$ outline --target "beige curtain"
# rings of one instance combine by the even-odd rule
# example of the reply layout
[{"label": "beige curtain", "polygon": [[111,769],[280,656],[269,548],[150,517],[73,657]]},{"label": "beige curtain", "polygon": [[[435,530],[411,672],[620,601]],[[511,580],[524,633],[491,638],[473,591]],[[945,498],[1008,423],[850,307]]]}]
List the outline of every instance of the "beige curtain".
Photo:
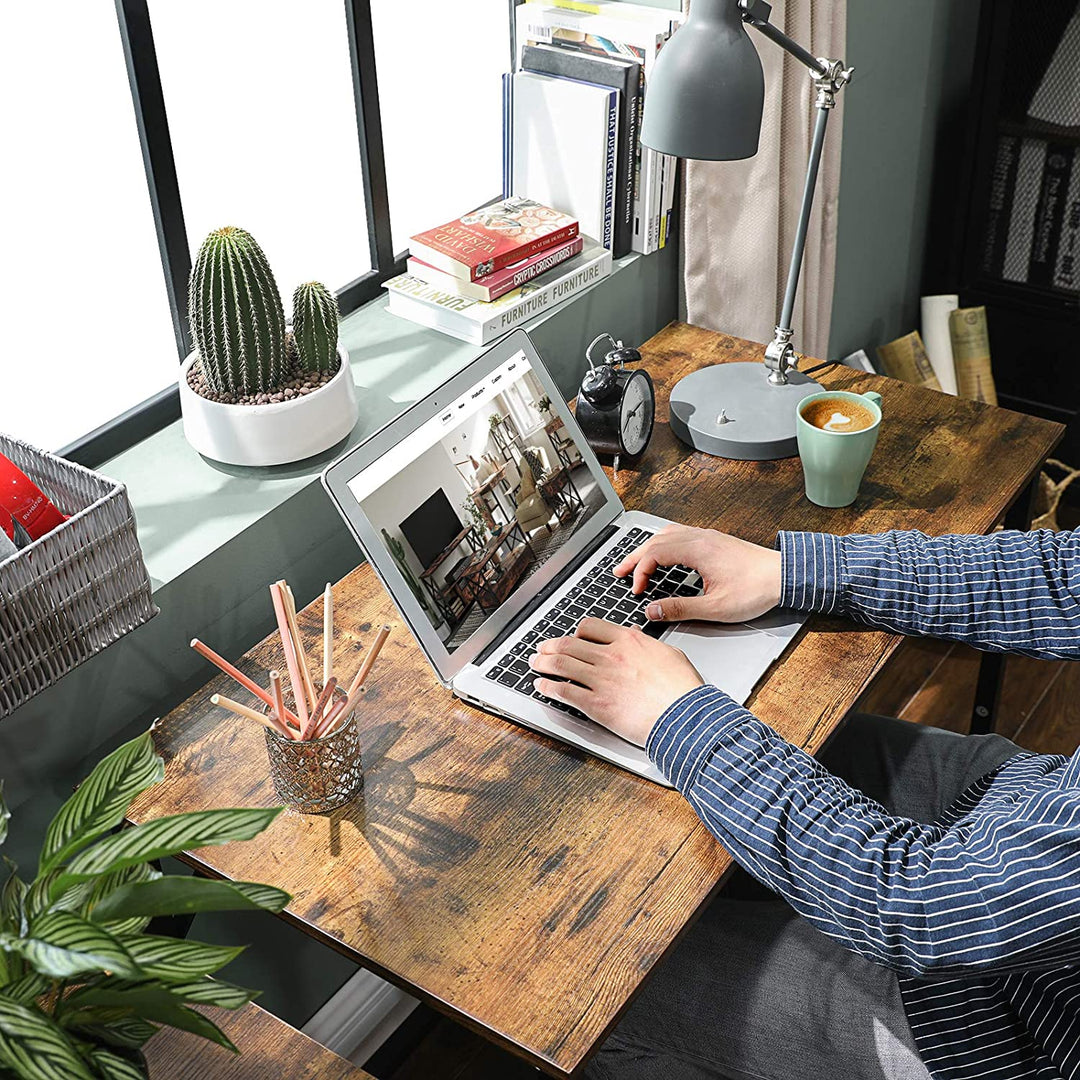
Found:
[{"label": "beige curtain", "polygon": [[[756,157],[736,162],[684,162],[682,255],[686,318],[689,322],[761,342],[770,341],[783,297],[812,137],[815,94],[808,69],[750,27],[746,28],[762,59],[767,91],[759,147]],[[833,290],[843,99],[848,89],[841,92],[829,123],[808,236],[793,324],[795,350],[812,357],[826,358]],[[846,0],[775,0],[771,21],[818,57],[845,58]]]}]

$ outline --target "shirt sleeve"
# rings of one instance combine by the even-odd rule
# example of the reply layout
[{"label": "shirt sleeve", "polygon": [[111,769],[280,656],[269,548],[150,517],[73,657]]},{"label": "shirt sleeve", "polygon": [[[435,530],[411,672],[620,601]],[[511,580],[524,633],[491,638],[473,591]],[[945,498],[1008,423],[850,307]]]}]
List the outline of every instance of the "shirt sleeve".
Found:
[{"label": "shirt sleeve", "polygon": [[[945,976],[991,970],[996,974],[1071,962],[1080,957],[1080,849],[1075,824],[1080,805],[1071,787],[1031,784],[1031,796],[971,815],[950,826],[924,824],[890,815],[885,808],[829,772],[715,687],[705,686],[689,692],[672,705],[654,726],[647,743],[648,753],[735,860],[828,935],[872,961],[913,977]],[[1035,773],[1064,764],[1064,759],[1025,754],[1018,759]]]},{"label": "shirt sleeve", "polygon": [[776,540],[782,556],[781,606],[811,611],[842,614],[888,631],[948,638],[990,651],[1014,652],[1049,659],[1080,659],[1080,530],[1069,532],[1038,530],[1030,532],[1005,531],[986,536],[928,536],[916,531],[892,531],[877,535],[834,536],[814,533],[781,532]]}]

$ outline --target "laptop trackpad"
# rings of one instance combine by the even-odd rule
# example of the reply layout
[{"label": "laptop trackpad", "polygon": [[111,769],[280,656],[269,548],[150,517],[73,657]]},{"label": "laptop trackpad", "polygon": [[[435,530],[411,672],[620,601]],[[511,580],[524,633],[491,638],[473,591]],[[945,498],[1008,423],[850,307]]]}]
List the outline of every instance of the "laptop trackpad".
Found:
[{"label": "laptop trackpad", "polygon": [[791,624],[789,632],[778,632],[779,628],[770,626],[768,631],[745,624],[721,624],[692,621],[680,623],[663,637],[664,641],[684,652],[706,682],[717,686],[739,703],[745,703],[757,682],[776,658],[783,652],[805,617],[786,612]]}]

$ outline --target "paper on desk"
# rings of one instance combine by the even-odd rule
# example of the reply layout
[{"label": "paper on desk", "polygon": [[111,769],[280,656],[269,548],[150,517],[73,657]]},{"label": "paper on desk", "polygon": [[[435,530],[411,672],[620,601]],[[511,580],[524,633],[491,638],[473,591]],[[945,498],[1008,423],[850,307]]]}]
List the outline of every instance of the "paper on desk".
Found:
[{"label": "paper on desk", "polygon": [[949,313],[958,308],[958,296],[954,294],[921,297],[920,304],[923,342],[931,365],[938,379],[942,392],[957,395],[957,381],[949,328]]}]

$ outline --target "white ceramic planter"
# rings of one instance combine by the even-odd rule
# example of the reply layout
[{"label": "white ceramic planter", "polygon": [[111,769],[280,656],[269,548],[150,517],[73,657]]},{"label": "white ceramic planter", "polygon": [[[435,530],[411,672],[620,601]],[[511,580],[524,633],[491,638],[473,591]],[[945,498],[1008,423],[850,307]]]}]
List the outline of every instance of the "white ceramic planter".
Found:
[{"label": "white ceramic planter", "polygon": [[281,402],[262,405],[234,405],[210,401],[195,393],[188,384],[187,375],[197,355],[192,351],[182,366],[179,387],[185,437],[195,450],[213,460],[233,465],[266,466],[295,462],[323,452],[345,438],[352,430],[358,418],[358,404],[347,351],[339,345],[340,368],[330,382],[313,393]]}]

